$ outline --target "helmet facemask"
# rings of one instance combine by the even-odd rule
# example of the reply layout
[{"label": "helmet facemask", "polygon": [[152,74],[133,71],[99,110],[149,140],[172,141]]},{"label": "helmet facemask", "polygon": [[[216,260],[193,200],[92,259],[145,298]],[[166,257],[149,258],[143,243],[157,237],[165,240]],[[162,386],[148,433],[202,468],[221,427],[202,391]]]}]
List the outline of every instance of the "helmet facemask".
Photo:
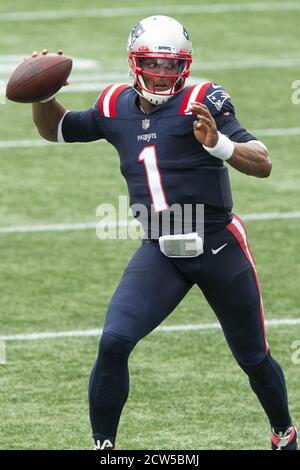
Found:
[{"label": "helmet facemask", "polygon": [[131,85],[135,87],[137,92],[153,104],[161,104],[170,100],[172,96],[180,92],[184,87],[186,79],[190,74],[191,55],[184,51],[177,53],[170,52],[140,51],[135,52],[130,52],[129,57]]},{"label": "helmet facemask", "polygon": [[182,90],[185,84],[186,78],[189,76],[192,59],[192,49],[188,34],[184,27],[178,22],[171,17],[157,15],[143,19],[133,27],[128,39],[128,47],[130,70],[129,72],[130,84],[138,94],[146,99],[151,103],[155,105],[165,103]]}]

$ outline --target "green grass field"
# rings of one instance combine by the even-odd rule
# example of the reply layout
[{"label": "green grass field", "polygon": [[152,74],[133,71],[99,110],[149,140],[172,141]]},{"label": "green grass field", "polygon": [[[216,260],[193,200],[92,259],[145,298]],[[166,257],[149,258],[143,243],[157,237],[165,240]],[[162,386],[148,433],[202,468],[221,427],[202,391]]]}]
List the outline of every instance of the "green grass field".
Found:
[{"label": "green grass field", "polygon": [[[239,119],[249,131],[255,129],[268,147],[273,160],[273,172],[269,179],[254,179],[230,170],[236,213],[299,212],[299,134],[288,135],[288,129],[300,128],[300,105],[291,104],[292,82],[300,79],[299,23],[300,9],[294,9],[208,13],[177,10],[183,4],[177,0],[165,0],[162,12],[159,0],[144,3],[133,1],[74,0],[64,6],[57,0],[0,0],[0,84],[8,80],[10,56],[24,57],[47,46],[52,52],[61,47],[67,55],[80,59],[71,76],[69,90],[59,97],[68,109],[81,110],[92,106],[104,83],[127,81],[126,46],[129,29],[139,18],[160,12],[173,16],[183,23],[191,34],[194,51],[194,76],[207,78],[223,84],[232,96]],[[96,207],[103,202],[117,204],[119,194],[126,195],[126,186],[120,174],[117,152],[106,143],[79,145],[21,146],[22,141],[40,139],[31,118],[31,106],[8,102],[0,105],[0,185],[1,197],[0,220],[0,300],[1,336],[32,333],[95,329],[102,328],[106,307],[123,270],[139,242],[127,240],[98,240],[94,230],[55,232],[3,233],[3,227],[97,222]],[[130,358],[131,392],[120,422],[117,447],[122,449],[269,449],[269,429],[267,421],[248,385],[247,378],[236,365],[219,329],[194,331],[155,331],[138,345]],[[7,364],[0,366],[0,449],[88,449],[92,447],[88,416],[87,387],[89,375],[97,351],[98,338],[94,336],[6,341]],[[260,277],[267,320],[300,318],[299,295],[300,264],[299,243],[299,218],[247,221],[250,244]],[[291,413],[300,427],[299,364],[292,362],[293,342],[300,339],[300,324],[268,327],[268,340],[273,354],[283,366],[288,386]],[[164,325],[188,325],[216,322],[215,317],[197,289],[193,289]],[[127,8],[136,7],[140,10],[90,17],[76,14],[71,18],[22,21],[16,16],[8,20],[6,13],[46,11]],[[266,136],[266,129],[287,129],[282,135]],[[208,0],[189,0],[188,5],[208,5]],[[249,5],[249,0],[235,0],[227,4]],[[95,90],[86,91],[88,82],[95,84]],[[75,84],[83,84],[82,91],[75,90]],[[214,4],[224,4],[225,0],[214,0]]]}]

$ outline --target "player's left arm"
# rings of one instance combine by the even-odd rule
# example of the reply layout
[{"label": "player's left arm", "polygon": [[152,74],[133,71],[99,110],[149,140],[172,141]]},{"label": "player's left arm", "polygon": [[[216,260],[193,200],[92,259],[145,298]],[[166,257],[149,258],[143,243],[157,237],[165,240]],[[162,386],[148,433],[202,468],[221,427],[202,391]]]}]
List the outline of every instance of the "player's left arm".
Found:
[{"label": "player's left arm", "polygon": [[248,142],[235,142],[219,132],[214,118],[205,104],[194,102],[186,112],[191,111],[197,115],[197,119],[193,125],[195,137],[201,144],[205,146],[207,151],[226,161],[237,170],[248,175],[259,177],[269,177],[272,167],[272,162],[267,149],[261,142],[254,139]]}]

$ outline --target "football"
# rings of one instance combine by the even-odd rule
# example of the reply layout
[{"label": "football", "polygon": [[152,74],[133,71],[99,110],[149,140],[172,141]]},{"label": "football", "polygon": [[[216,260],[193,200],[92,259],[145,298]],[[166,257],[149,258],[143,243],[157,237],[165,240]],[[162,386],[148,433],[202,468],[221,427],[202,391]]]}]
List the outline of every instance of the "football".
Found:
[{"label": "football", "polygon": [[64,55],[50,54],[40,54],[35,57],[31,57],[23,61],[15,70],[9,80],[6,90],[6,95],[9,100],[21,103],[27,103],[38,102],[47,99],[56,93],[65,83],[72,69],[72,59]]}]

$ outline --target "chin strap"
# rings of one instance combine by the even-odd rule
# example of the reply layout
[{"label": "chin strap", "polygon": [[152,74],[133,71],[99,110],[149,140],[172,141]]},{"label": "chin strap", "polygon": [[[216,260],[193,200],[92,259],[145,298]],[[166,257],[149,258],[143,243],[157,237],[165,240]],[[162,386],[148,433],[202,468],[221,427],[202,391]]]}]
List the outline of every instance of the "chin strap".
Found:
[{"label": "chin strap", "polygon": [[137,92],[153,105],[158,105],[163,104],[169,101],[172,97],[171,93],[172,89],[172,88],[165,90],[166,95],[162,95],[153,93],[147,89],[144,80],[142,76],[138,76],[142,86],[142,89],[140,93],[137,89]]},{"label": "chin strap", "polygon": [[[171,99],[173,95],[164,96],[160,95],[154,94],[145,90],[142,90],[142,96],[153,105],[160,105],[166,103]],[[166,92],[170,92],[172,90],[170,89],[168,90],[166,90]]]},{"label": "chin strap", "polygon": [[143,97],[152,104],[155,105],[160,105],[168,102],[174,95],[175,94],[169,94],[167,93],[171,93],[175,89],[177,82],[177,80],[174,84],[173,87],[163,92],[167,94],[158,94],[154,93],[153,93],[147,89],[146,88],[145,83],[142,77],[143,76],[139,76],[139,79],[141,83],[141,87],[142,87],[141,91],[137,89],[138,85],[136,75],[131,72],[130,70],[129,75],[129,82],[130,84],[139,96]]},{"label": "chin strap", "polygon": [[152,104],[155,105],[159,105],[163,104],[167,102],[171,99],[173,95],[167,96],[161,96],[153,94],[144,90],[140,91],[135,87],[137,86],[133,86],[134,91],[140,96],[144,98]]}]

